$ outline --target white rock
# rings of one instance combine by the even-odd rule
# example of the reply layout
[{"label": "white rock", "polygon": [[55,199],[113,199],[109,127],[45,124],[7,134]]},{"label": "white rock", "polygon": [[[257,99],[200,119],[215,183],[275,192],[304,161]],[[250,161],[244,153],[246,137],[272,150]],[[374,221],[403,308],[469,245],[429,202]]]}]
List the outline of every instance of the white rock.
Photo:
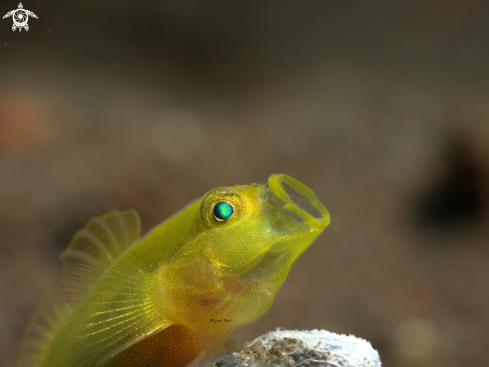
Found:
[{"label": "white rock", "polygon": [[381,363],[378,353],[368,341],[354,336],[341,335],[323,330],[299,331],[277,329],[277,330],[264,335],[247,344],[241,351],[231,353],[221,357],[207,364],[206,367],[245,367],[286,366],[291,367],[302,366],[357,367],[380,367]]}]

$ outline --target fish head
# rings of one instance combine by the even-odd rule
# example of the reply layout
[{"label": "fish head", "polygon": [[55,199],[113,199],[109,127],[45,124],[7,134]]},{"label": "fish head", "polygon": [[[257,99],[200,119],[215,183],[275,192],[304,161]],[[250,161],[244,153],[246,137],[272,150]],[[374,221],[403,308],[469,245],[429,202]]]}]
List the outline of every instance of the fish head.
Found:
[{"label": "fish head", "polygon": [[266,184],[238,185],[213,189],[188,207],[181,215],[189,229],[184,232],[192,236],[174,255],[166,270],[165,287],[167,294],[171,299],[172,308],[180,321],[193,327],[205,338],[217,338],[218,342],[206,341],[210,345],[219,345],[233,332],[255,321],[268,310],[294,263],[324,230],[330,222],[329,213],[308,187],[284,173],[271,176]]},{"label": "fish head", "polygon": [[287,275],[291,266],[328,225],[330,221],[329,213],[310,189],[290,176],[283,174],[277,174],[271,176],[266,184],[260,185],[256,184],[213,189],[202,198],[200,210],[201,219],[206,229],[197,241],[196,246],[203,246],[214,264],[218,264],[220,273],[224,276],[234,278],[241,278],[248,281],[266,283],[270,291],[274,288],[279,288]]}]

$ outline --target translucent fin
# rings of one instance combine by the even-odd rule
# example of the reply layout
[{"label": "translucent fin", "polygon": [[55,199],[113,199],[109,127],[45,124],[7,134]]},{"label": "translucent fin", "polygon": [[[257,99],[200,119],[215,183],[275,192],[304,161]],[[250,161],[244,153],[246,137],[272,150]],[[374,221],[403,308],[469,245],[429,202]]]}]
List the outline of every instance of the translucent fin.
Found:
[{"label": "translucent fin", "polygon": [[83,229],[76,233],[68,247],[61,255],[64,271],[63,279],[66,283],[69,300],[68,311],[52,342],[53,347],[47,358],[48,364],[56,362],[63,366],[92,367],[104,359],[109,359],[156,332],[168,326],[170,322],[157,313],[152,295],[160,285],[155,274],[146,272],[137,266],[130,258],[121,257],[132,245],[140,239],[140,218],[136,211],[130,210],[124,212],[112,211],[101,217],[94,217]]},{"label": "translucent fin", "polygon": [[234,352],[240,349],[237,345],[235,340],[232,335],[226,339],[226,340],[222,345],[215,349],[205,350],[205,354],[201,354],[200,357],[193,361],[194,363],[189,364],[185,367],[198,367],[203,365],[210,361],[215,359],[226,354]]},{"label": "translucent fin", "polygon": [[140,238],[141,231],[140,218],[137,212],[132,209],[127,211],[112,211],[100,217],[93,217],[85,228],[77,232],[65,251],[60,256],[63,263],[63,278],[67,287],[69,300],[72,304],[82,299],[88,290],[114,263],[130,246]]},{"label": "translucent fin", "polygon": [[44,357],[47,348],[54,333],[54,329],[60,317],[64,312],[66,307],[57,291],[53,289],[48,289],[41,301],[38,307],[34,313],[26,330],[21,347],[18,367],[33,367],[38,366]]},{"label": "translucent fin", "polygon": [[222,345],[215,353],[219,355],[222,355],[230,353],[238,350],[239,349],[236,343],[236,341],[231,335]]},{"label": "translucent fin", "polygon": [[[55,337],[53,343],[58,354],[57,358],[67,366],[88,367],[98,366],[101,361],[109,360],[133,345],[170,325],[169,321],[160,315],[155,308],[155,303],[152,296],[158,284],[158,278],[153,274],[144,272],[130,262],[130,261],[117,263],[102,276],[86,295],[82,302],[70,309]],[[69,339],[69,344],[63,343]]]}]

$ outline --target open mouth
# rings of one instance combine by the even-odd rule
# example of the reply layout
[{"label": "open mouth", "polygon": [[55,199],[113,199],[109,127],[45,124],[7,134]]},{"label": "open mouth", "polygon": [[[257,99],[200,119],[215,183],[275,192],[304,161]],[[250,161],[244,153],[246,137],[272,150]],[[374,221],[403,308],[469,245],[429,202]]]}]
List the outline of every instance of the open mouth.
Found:
[{"label": "open mouth", "polygon": [[260,194],[260,200],[266,211],[273,229],[279,233],[283,233],[297,231],[322,230],[330,223],[330,217],[328,211],[315,196],[312,190],[290,176],[283,174],[277,174],[271,176],[265,186],[265,190]]}]

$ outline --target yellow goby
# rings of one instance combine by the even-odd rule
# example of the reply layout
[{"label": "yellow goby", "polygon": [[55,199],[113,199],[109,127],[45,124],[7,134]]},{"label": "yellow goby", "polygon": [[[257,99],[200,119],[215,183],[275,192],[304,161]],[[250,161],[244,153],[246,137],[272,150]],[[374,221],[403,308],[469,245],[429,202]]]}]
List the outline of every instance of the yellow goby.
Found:
[{"label": "yellow goby", "polygon": [[157,226],[144,236],[140,238],[140,218],[136,211],[112,212],[92,219],[85,228],[76,233],[68,247],[61,255],[67,292],[62,297],[54,290],[48,291],[29,324],[21,349],[18,367],[93,367],[97,366],[182,367],[190,363],[195,364],[217,354],[233,332],[258,319],[270,308],[278,291],[294,263],[330,222],[329,213],[309,188],[288,175],[271,175],[266,185],[240,185],[212,190]]}]

